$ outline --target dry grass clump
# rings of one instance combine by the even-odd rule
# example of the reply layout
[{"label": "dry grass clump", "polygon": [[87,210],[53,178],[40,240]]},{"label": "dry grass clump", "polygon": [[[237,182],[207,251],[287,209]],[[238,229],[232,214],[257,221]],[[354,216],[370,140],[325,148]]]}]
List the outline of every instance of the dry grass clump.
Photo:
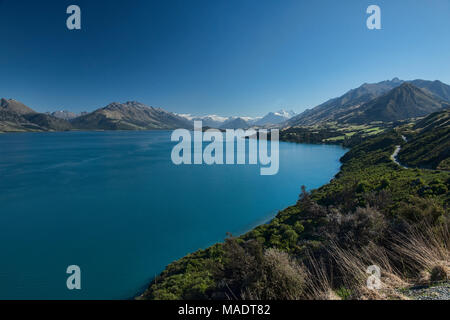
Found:
[{"label": "dry grass clump", "polygon": [[[328,249],[330,255],[335,263],[337,277],[335,281],[334,287],[345,288],[345,299],[361,299],[363,300],[374,299],[378,300],[383,299],[404,299],[405,297],[397,292],[396,288],[407,286],[407,282],[403,280],[398,271],[394,268],[384,247],[372,243],[362,248],[348,249],[344,249],[334,242]],[[368,266],[376,266],[380,269],[379,280],[379,287],[373,288],[369,288],[368,281],[369,277],[377,277]],[[374,280],[374,285],[378,282]],[[341,288],[338,292],[342,292]]]},{"label": "dry grass clump", "polygon": [[408,227],[408,232],[394,235],[392,243],[391,255],[391,259],[402,264],[404,276],[412,278],[413,281],[419,284],[424,284],[432,282],[448,280],[450,265],[450,236],[448,223],[443,223],[437,226],[424,225],[417,227]]},{"label": "dry grass clump", "polygon": [[340,300],[341,298],[333,291],[332,276],[329,266],[327,266],[323,260],[318,260],[312,255],[307,253],[306,264],[303,265],[303,269],[305,272],[305,289],[304,295],[305,299],[314,300]]},{"label": "dry grass clump", "polygon": [[[450,273],[450,241],[448,224],[443,223],[437,226],[427,226],[423,225],[415,227],[408,226],[405,231],[395,233],[390,240],[381,244],[370,243],[362,247],[344,247],[337,241],[333,241],[325,248],[330,259],[329,263],[319,261],[311,255],[307,255],[306,264],[306,292],[309,299],[373,299],[377,300],[392,299],[407,299],[399,289],[418,284],[424,284],[428,285],[448,280]],[[380,287],[375,289],[369,287],[367,282],[370,275],[367,268],[372,265],[378,266],[380,271]]]},{"label": "dry grass clump", "polygon": [[350,246],[351,242],[341,243],[338,238],[330,239],[320,252],[307,251],[300,262],[285,252],[272,248],[264,250],[257,241],[239,242],[235,239],[228,239],[225,246],[226,252],[223,267],[219,274],[225,281],[224,291],[226,296],[232,299],[270,299],[287,300],[310,299],[330,300],[347,299],[375,300],[398,299],[409,299],[399,290],[418,284],[431,284],[448,280],[450,274],[449,251],[450,240],[448,226],[445,222],[437,226],[406,227],[401,231],[391,233],[389,238],[381,241],[371,241],[361,246],[356,245]]}]

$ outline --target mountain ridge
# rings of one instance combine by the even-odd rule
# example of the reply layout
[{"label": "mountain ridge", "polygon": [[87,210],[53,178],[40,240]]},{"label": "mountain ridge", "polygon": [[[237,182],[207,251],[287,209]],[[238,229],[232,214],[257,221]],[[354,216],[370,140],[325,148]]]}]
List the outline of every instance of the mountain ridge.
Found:
[{"label": "mountain ridge", "polygon": [[72,125],[78,129],[97,130],[148,130],[184,128],[191,128],[192,124],[184,118],[172,113],[159,108],[150,107],[136,101],[130,101],[123,103],[114,102],[104,107],[82,116],[76,118],[71,121]]},{"label": "mountain ridge", "polygon": [[2,98],[0,101],[0,131],[5,132],[39,131],[64,131],[72,129],[70,123],[63,119],[57,118],[49,114],[39,113],[22,103],[13,99],[7,99]]},{"label": "mountain ridge", "polygon": [[1,98],[0,101],[0,108],[7,111],[15,113],[19,115],[23,115],[37,113],[37,112],[20,102],[13,99],[9,99]]},{"label": "mountain ridge", "polygon": [[292,126],[301,126],[314,125],[321,122],[327,122],[338,121],[344,117],[348,118],[351,113],[356,111],[365,104],[385,94],[406,82],[410,83],[432,95],[434,99],[450,102],[450,86],[438,80],[432,81],[418,79],[410,81],[401,80],[396,77],[391,80],[386,80],[376,83],[365,83],[358,87],[348,91],[339,97],[331,99],[311,109],[308,109],[282,124],[283,127]]},{"label": "mountain ridge", "polygon": [[287,111],[283,109],[273,112],[269,112],[262,117],[231,116],[219,116],[214,114],[202,116],[193,116],[189,114],[177,114],[191,121],[202,121],[203,125],[209,127],[225,129],[243,129],[254,126],[265,126],[276,125],[281,123],[293,117],[296,113],[292,111]]},{"label": "mountain ridge", "polygon": [[349,123],[368,123],[374,121],[380,121],[387,122],[410,119],[411,118],[422,117],[434,112],[450,107],[449,103],[439,101],[435,95],[431,95],[430,91],[423,90],[408,82],[404,83],[385,94],[366,103],[357,110],[355,114],[351,114],[342,121]]},{"label": "mountain ridge", "polygon": [[113,102],[106,106],[74,118],[66,119],[63,117],[56,117],[49,113],[40,113],[35,111],[22,103],[12,99],[8,100],[0,99],[0,132],[46,131],[89,130],[156,130],[161,129],[192,128],[192,124],[184,118],[178,116],[172,113],[159,108],[149,107],[139,102],[133,101],[122,103]]},{"label": "mountain ridge", "polygon": [[[329,122],[353,123],[357,124],[372,121],[382,121],[389,122],[423,116],[450,107],[450,86],[438,80],[432,81],[418,79],[410,81],[404,81],[396,78],[375,83],[365,83],[358,87],[350,90],[339,97],[331,99],[313,108],[296,115],[291,111],[282,110],[268,113],[262,117],[223,117],[215,115],[199,116],[172,113],[160,108],[150,107],[136,101],[130,101],[123,103],[114,102],[88,113],[76,114],[69,111],[58,111],[51,113],[39,113],[20,102],[13,99],[0,99],[0,128],[1,132],[16,131],[53,131],[76,130],[154,130],[182,128],[192,129],[194,120],[202,120],[204,126],[225,129],[244,129],[256,126],[269,128],[274,126],[283,128],[301,126],[309,126]],[[394,91],[398,88],[404,88],[399,91]]]}]

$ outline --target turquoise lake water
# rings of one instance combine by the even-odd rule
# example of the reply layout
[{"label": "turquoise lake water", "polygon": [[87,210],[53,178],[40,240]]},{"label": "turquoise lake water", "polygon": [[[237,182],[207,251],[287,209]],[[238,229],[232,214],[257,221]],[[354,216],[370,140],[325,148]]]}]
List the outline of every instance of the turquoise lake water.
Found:
[{"label": "turquoise lake water", "polygon": [[[173,165],[170,158],[171,150],[175,143],[170,142],[170,132],[81,132],[0,134],[0,299],[128,299],[143,291],[151,279],[170,262],[198,249],[223,240],[227,231],[237,235],[269,220],[280,210],[296,202],[302,184],[310,190],[326,183],[340,170],[339,158],[347,151],[339,146],[280,143],[280,169],[277,175],[261,177],[259,165]],[[66,286],[66,267],[73,264],[81,267],[81,290],[68,290]]]}]

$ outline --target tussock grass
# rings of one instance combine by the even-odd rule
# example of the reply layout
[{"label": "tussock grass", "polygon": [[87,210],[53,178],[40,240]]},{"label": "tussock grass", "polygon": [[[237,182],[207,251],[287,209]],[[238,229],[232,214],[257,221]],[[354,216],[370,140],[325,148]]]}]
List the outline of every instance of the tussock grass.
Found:
[{"label": "tussock grass", "polygon": [[[337,242],[333,241],[325,248],[330,259],[327,264],[322,260],[318,261],[314,256],[308,255],[305,264],[306,283],[307,299],[334,299],[338,297],[346,299],[408,299],[400,291],[404,288],[416,285],[431,285],[448,280],[450,273],[450,236],[448,223],[443,223],[436,226],[422,224],[418,226],[406,225],[406,231],[394,233],[391,240],[378,244],[372,242],[361,248],[344,248]],[[371,274],[367,273],[367,267],[376,264],[380,269],[380,288],[375,290],[368,287],[367,280]]]}]

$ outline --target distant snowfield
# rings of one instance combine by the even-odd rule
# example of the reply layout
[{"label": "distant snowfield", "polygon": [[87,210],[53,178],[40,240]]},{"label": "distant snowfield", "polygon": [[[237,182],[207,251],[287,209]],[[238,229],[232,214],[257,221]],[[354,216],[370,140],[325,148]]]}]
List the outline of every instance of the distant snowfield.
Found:
[{"label": "distant snowfield", "polygon": [[233,124],[240,123],[242,127],[270,125],[278,124],[288,120],[297,114],[292,111],[281,110],[274,112],[270,112],[262,117],[235,116],[221,116],[212,114],[212,115],[197,116],[189,114],[176,114],[191,121],[197,121],[201,120],[204,126],[219,127],[226,127],[228,123]]}]

